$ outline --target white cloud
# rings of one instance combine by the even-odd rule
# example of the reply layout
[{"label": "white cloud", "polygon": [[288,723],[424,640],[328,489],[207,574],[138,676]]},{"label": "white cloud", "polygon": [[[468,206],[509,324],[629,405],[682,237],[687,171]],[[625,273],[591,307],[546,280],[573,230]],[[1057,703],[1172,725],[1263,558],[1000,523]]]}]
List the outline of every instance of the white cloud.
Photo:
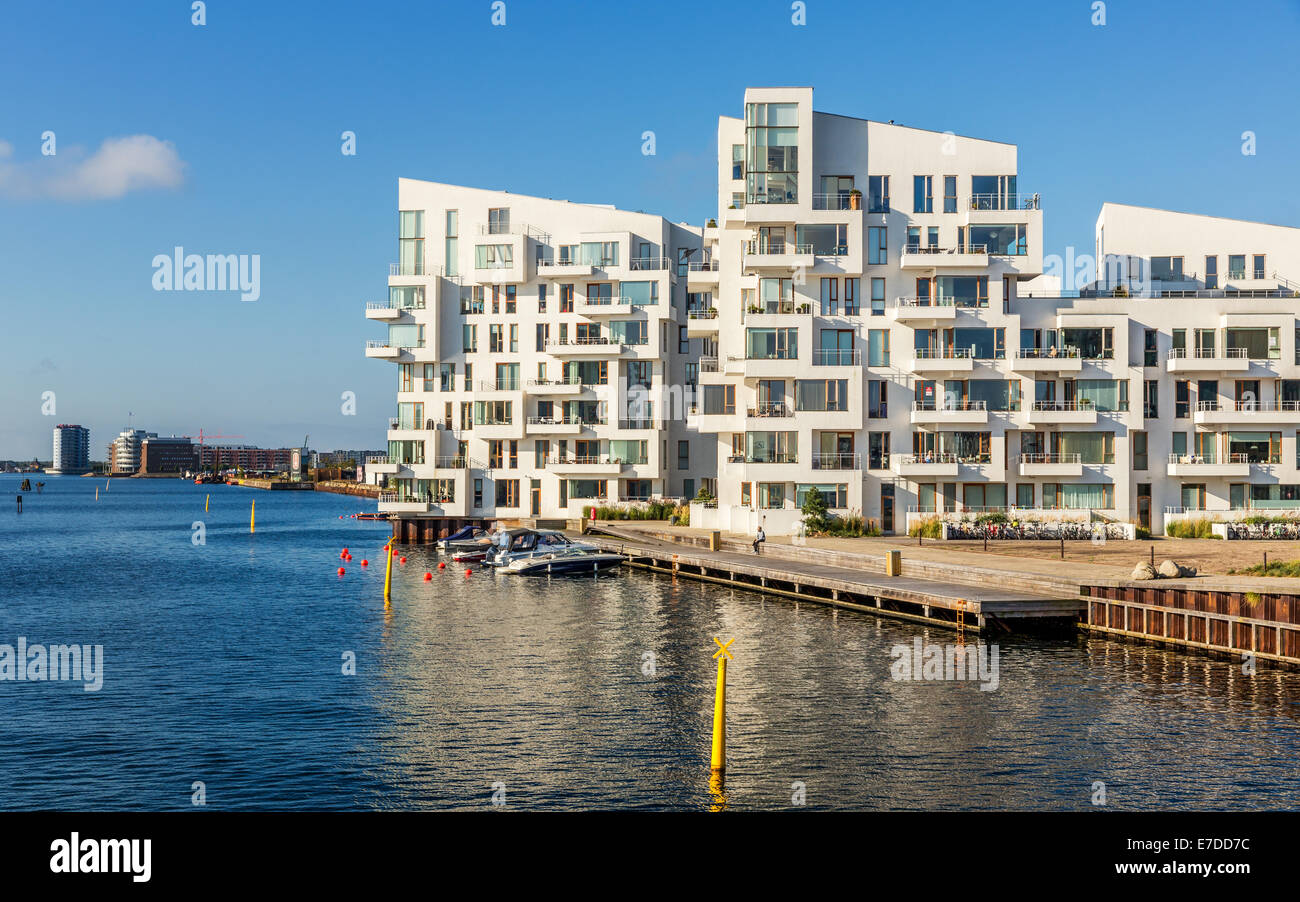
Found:
[{"label": "white cloud", "polygon": [[50,198],[69,201],[115,199],[137,190],[178,187],[183,181],[185,165],[172,143],[146,134],[106,139],[94,153],[87,156],[81,148],[61,149],[57,155],[22,163],[11,162],[12,144],[0,140],[0,193],[14,198]]}]

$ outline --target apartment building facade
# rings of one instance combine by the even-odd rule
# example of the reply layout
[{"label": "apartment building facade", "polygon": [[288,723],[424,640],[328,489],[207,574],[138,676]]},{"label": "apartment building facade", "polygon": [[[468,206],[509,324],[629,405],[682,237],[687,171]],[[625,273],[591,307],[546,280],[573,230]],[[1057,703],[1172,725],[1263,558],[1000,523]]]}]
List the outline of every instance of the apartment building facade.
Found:
[{"label": "apartment building facade", "polygon": [[692,514],[694,524],[751,532],[760,524],[774,534],[797,530],[803,498],[815,486],[838,512],[858,511],[890,532],[904,529],[909,511],[999,507],[1030,500],[1008,475],[1017,464],[1014,434],[1031,426],[1022,393],[1023,363],[1016,353],[1020,322],[1007,303],[1019,283],[1042,274],[1042,219],[1037,196],[1019,190],[1015,146],[813,111],[812,88],[764,88],[745,91],[743,118],[719,118],[718,219],[703,232],[706,259],[690,272],[690,288],[714,291],[714,310],[693,313],[688,333],[709,341],[701,366],[701,399],[691,424],[718,438],[717,505]]},{"label": "apartment building facade", "polygon": [[1094,317],[1110,320],[1127,331],[1134,427],[1121,475],[1131,483],[1132,508],[1126,514],[1160,532],[1169,521],[1207,516],[1226,519],[1300,507],[1300,472],[1298,468],[1300,418],[1300,229],[1106,202],[1095,225],[1099,281],[1081,298],[1061,302],[1057,318]]},{"label": "apartment building facade", "polygon": [[567,519],[581,516],[583,506],[691,496],[715,470],[711,444],[686,429],[684,396],[697,381],[700,341],[687,338],[686,311],[702,303],[687,291],[687,265],[700,251],[700,230],[655,215],[403,178],[399,183],[399,261],[390,266],[388,299],[367,305],[366,317],[387,326],[388,337],[367,343],[366,355],[396,363],[397,402],[388,433],[388,454],[367,460],[367,473],[379,473],[393,488],[381,497],[380,510],[411,518]]},{"label": "apartment building facade", "polygon": [[[582,505],[708,491],[713,500],[692,506],[692,525],[738,531],[798,532],[804,498],[816,487],[838,514],[858,513],[891,534],[927,517],[1014,510],[1016,517],[1121,521],[1158,532],[1180,518],[1300,507],[1300,229],[1106,203],[1096,223],[1096,281],[1065,290],[1044,272],[1042,199],[1019,187],[1017,148],[1012,144],[818,112],[810,88],[750,88],[740,117],[718,118],[717,215],[699,231],[641,213],[408,180],[400,181],[401,261],[390,268],[390,298],[366,310],[390,329],[366,354],[398,363],[398,408],[389,433],[389,454],[370,464],[397,486],[380,507],[403,515],[576,517]],[[633,411],[628,386],[648,387],[645,405]]]}]

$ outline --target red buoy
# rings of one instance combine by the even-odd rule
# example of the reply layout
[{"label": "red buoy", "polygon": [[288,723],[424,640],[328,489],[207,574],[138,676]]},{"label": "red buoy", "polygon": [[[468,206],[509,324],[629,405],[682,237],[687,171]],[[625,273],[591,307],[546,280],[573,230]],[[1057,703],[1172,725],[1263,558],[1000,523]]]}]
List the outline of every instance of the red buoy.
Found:
[{"label": "red buoy", "polygon": [[349,552],[349,548],[345,547],[341,550],[344,554],[348,554]]},{"label": "red buoy", "polygon": [[438,565],[438,570],[442,570],[446,569],[446,562],[440,562]]},{"label": "red buoy", "polygon": [[432,579],[432,573],[430,572],[426,572],[424,576],[424,580],[427,581],[431,581]]},{"label": "red buoy", "polygon": [[472,571],[470,568],[466,568],[464,574],[467,578],[468,577],[472,575]]},{"label": "red buoy", "polygon": [[407,560],[405,556],[403,556],[399,558],[399,562],[404,564]]},{"label": "red buoy", "polygon": [[368,560],[364,558],[361,562],[361,566],[368,566]]},{"label": "red buoy", "polygon": [[343,576],[345,573],[345,568],[341,567],[339,567],[337,572],[339,576]]}]

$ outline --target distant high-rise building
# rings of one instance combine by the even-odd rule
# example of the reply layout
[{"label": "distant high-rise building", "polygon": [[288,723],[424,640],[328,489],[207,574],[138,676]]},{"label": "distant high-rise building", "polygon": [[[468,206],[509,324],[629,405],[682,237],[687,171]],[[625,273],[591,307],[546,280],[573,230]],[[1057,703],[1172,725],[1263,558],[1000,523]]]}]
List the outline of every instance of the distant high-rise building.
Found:
[{"label": "distant high-rise building", "polygon": [[80,425],[70,424],[60,424],[53,428],[53,457],[50,473],[76,475],[90,471],[89,454],[89,429]]}]

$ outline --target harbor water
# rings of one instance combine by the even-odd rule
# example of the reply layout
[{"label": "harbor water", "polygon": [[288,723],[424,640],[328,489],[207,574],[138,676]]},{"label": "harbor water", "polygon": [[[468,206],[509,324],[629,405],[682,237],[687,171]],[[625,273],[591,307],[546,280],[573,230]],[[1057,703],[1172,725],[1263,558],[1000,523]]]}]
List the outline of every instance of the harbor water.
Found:
[{"label": "harbor water", "polygon": [[[465,569],[425,547],[406,548],[407,563],[394,565],[392,604],[383,606],[385,524],[349,518],[374,503],[339,495],[194,485],[181,480],[50,477],[15,510],[21,477],[0,478],[0,644],[102,646],[102,687],[72,681],[0,679],[0,809],[190,809],[197,795],[215,809],[485,809],[497,802],[523,810],[774,808],[870,810],[1093,809],[1102,783],[1107,809],[1228,810],[1300,807],[1300,674],[1266,670],[1244,675],[1240,663],[1076,635],[998,638],[997,688],[961,680],[899,680],[892,671],[899,647],[956,641],[947,631],[627,569],[602,577],[526,578]],[[728,762],[723,794],[710,792],[708,768],[715,674],[713,637],[735,640],[728,669]],[[256,532],[249,533],[250,505],[256,501]]]}]

